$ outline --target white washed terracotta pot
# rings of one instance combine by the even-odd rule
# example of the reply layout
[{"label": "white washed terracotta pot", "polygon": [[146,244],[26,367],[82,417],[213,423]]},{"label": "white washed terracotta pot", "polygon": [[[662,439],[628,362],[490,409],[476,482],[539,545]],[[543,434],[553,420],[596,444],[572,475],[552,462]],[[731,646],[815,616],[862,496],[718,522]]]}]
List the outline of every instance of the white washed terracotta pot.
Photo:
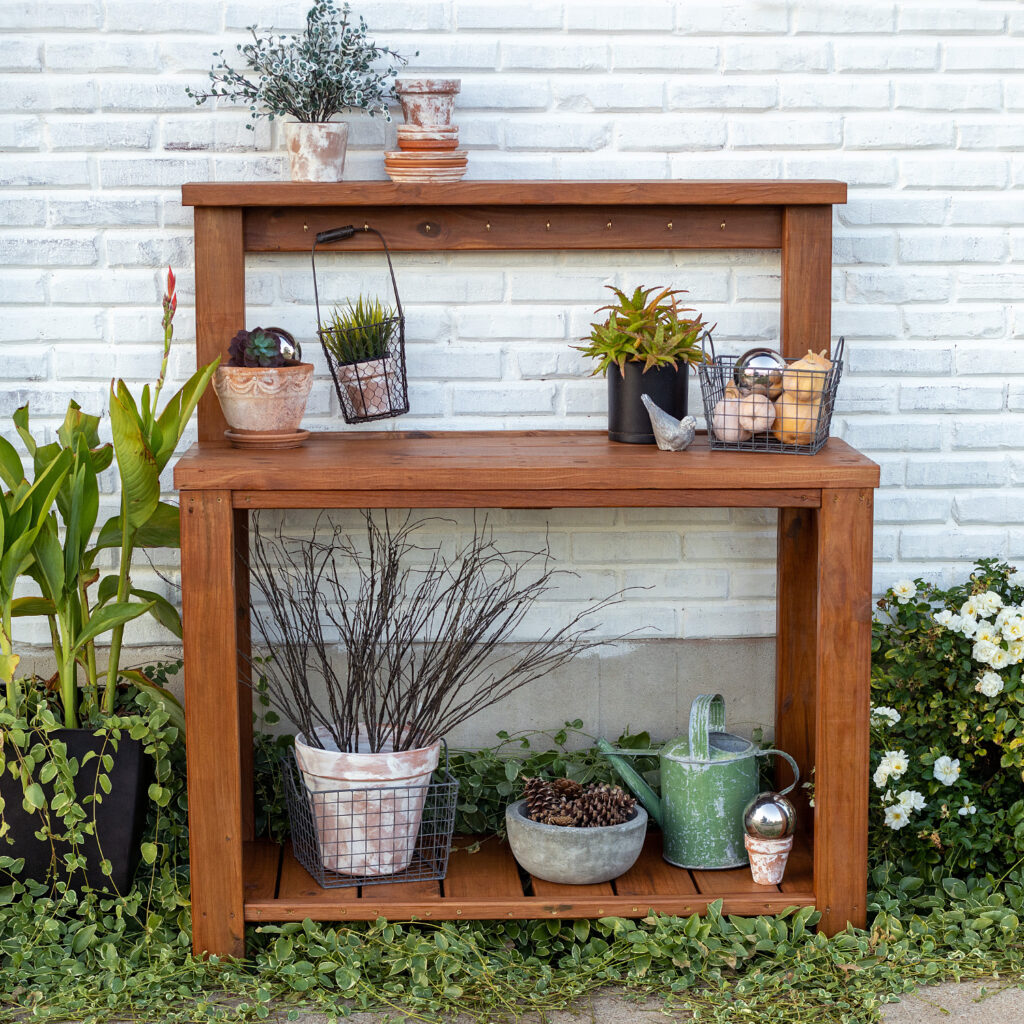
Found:
[{"label": "white washed terracotta pot", "polygon": [[221,366],[214,372],[213,385],[228,425],[234,431],[290,434],[299,430],[313,382],[313,363],[300,363],[292,366],[270,367],[251,367]]},{"label": "white washed terracotta pot", "polygon": [[315,731],[323,748],[311,746],[301,733],[295,739],[296,761],[310,796],[324,869],[341,874],[372,877],[396,874],[408,868],[416,846],[428,785],[439,762],[440,740],[424,748],[395,752],[389,743],[385,751],[371,754],[361,725],[357,752],[340,752],[325,727]]},{"label": "white washed terracotta pot", "polygon": [[440,79],[424,78],[422,79],[398,79],[394,87],[401,104],[406,124],[424,127],[445,126],[450,125],[455,95],[461,90],[461,79]]},{"label": "white washed terracotta pot", "polygon": [[345,389],[357,416],[374,416],[390,410],[390,398],[388,386],[388,376],[396,372],[396,368],[385,359],[376,359],[355,363],[338,365],[338,377]]},{"label": "white washed terracotta pot", "polygon": [[284,122],[284,131],[290,166],[291,181],[337,182],[342,180],[347,146],[349,127],[347,123],[339,122],[316,123]]},{"label": "white washed terracotta pot", "polygon": [[793,844],[793,835],[776,839],[768,839],[744,834],[744,840],[748,855],[753,882],[760,885],[777,885],[782,881],[790,852]]}]

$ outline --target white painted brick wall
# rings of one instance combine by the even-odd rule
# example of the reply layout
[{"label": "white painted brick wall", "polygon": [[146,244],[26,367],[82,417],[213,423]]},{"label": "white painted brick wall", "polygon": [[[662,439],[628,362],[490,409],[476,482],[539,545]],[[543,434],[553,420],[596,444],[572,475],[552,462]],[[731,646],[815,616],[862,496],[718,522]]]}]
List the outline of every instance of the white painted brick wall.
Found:
[{"label": "white painted brick wall", "polygon": [[[1024,22],[1019,4],[997,0],[729,0],[702,2],[380,0],[355,4],[378,40],[411,55],[410,72],[461,76],[457,112],[473,178],[671,178],[828,177],[850,182],[850,204],[836,210],[833,289],[836,332],[847,336],[848,360],[833,429],[883,465],[876,535],[876,586],[907,576],[955,577],[973,557],[993,553],[1024,561],[1024,323],[1017,304],[1024,290]],[[173,371],[181,380],[193,366],[191,211],[180,208],[180,184],[190,180],[281,179],[287,173],[277,124],[246,131],[242,108],[194,108],[183,87],[204,85],[214,49],[231,52],[253,22],[287,32],[301,27],[307,0],[177,0],[159,5],[144,0],[0,1],[0,289],[0,417],[28,399],[36,423],[51,431],[70,396],[97,410],[105,404],[105,380],[117,373],[140,385],[158,369],[158,302],[165,263],[175,265],[181,298]],[[728,352],[777,337],[779,270],[777,253],[517,253],[398,257],[396,264],[407,310],[413,411],[394,428],[601,428],[605,418],[605,386],[571,347],[604,299],[603,286],[669,282],[689,289]],[[639,628],[639,636],[749,636],[773,632],[774,514],[706,510],[496,512],[499,528],[522,541],[549,523],[554,549],[581,578],[558,599],[570,605],[614,586],[642,586],[609,621],[608,630]],[[282,321],[310,339],[314,321],[306,258],[260,256],[249,259],[250,323]],[[369,255],[322,261],[326,299],[386,288],[382,268]],[[348,177],[383,178],[382,148],[394,145],[394,126],[354,117]],[[313,352],[319,373],[307,420],[314,429],[338,428],[340,416],[321,359]],[[160,640],[153,627],[139,627],[134,642]]]}]

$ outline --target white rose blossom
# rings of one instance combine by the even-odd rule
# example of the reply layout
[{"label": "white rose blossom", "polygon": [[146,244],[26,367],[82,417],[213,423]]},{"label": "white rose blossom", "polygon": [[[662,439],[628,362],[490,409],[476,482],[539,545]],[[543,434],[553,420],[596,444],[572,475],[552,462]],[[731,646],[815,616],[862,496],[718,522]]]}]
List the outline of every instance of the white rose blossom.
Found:
[{"label": "white rose blossom", "polygon": [[979,624],[976,618],[968,615],[959,615],[957,619],[956,631],[960,633],[966,638],[973,638],[978,628]]},{"label": "white rose blossom", "polygon": [[905,751],[887,751],[882,758],[880,763],[873,776],[874,784],[879,788],[884,788],[889,778],[898,779],[904,774],[909,766],[909,762]]},{"label": "white rose blossom", "polygon": [[983,673],[974,690],[990,698],[997,696],[1004,689],[1004,683],[1000,676],[994,672],[991,671]]},{"label": "white rose blossom", "polygon": [[998,656],[996,652],[1002,649],[990,641],[984,640],[980,640],[975,643],[972,648],[972,656],[975,661],[985,665],[992,665],[993,658]]},{"label": "white rose blossom", "polygon": [[984,593],[976,596],[982,615],[986,617],[993,615],[1001,609],[1003,605],[1003,601],[1000,595],[993,591],[987,591]]},{"label": "white rose blossom", "polygon": [[916,586],[911,580],[900,580],[895,583],[892,588],[892,592],[898,603],[905,606],[916,594],[917,590]]},{"label": "white rose blossom", "polygon": [[923,795],[919,792],[915,790],[907,790],[900,793],[897,799],[897,803],[909,812],[925,809],[926,804]]},{"label": "white rose blossom", "polygon": [[963,799],[963,805],[957,810],[958,815],[963,816],[974,815],[977,810],[976,806],[971,801],[969,797],[965,796]]},{"label": "white rose blossom", "polygon": [[976,595],[964,602],[959,611],[959,613],[962,617],[977,618],[982,614]]},{"label": "white rose blossom", "polygon": [[936,760],[933,767],[933,773],[935,778],[944,785],[949,786],[954,784],[958,779],[960,775],[959,759],[953,759],[948,756],[944,755]]},{"label": "white rose blossom", "polygon": [[872,707],[870,714],[872,725],[896,725],[901,719],[901,715],[894,708],[886,706],[879,706],[877,707]]},{"label": "white rose blossom", "polygon": [[934,615],[935,621],[940,625],[952,631],[957,632],[961,629],[962,617],[947,609],[943,609]]},{"label": "white rose blossom", "polygon": [[988,663],[992,668],[997,669],[1005,668],[1010,665],[1012,659],[1009,651],[997,645],[995,649],[990,655]]},{"label": "white rose blossom", "polygon": [[900,804],[896,803],[886,808],[885,813],[885,824],[895,831],[901,829],[909,823],[910,817],[908,810]]}]

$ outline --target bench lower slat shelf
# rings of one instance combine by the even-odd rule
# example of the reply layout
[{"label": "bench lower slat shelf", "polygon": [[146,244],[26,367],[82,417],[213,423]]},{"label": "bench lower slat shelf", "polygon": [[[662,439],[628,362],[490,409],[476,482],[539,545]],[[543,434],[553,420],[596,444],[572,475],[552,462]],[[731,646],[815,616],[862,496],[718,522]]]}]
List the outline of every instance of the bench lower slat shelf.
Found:
[{"label": "bench lower slat shelf", "polygon": [[427,920],[643,917],[651,910],[681,916],[705,912],[708,904],[721,898],[724,913],[744,915],[776,914],[788,907],[814,904],[809,840],[799,836],[782,887],[754,885],[747,868],[722,871],[690,871],[673,867],[660,858],[661,836],[651,834],[635,867],[614,882],[590,886],[564,886],[522,879],[507,843],[486,837],[477,853],[466,852],[478,837],[456,837],[446,879],[330,889],[321,888],[293,857],[290,843],[281,847],[267,840],[245,843],[245,920],[252,922],[311,920],[329,921],[421,918]]}]

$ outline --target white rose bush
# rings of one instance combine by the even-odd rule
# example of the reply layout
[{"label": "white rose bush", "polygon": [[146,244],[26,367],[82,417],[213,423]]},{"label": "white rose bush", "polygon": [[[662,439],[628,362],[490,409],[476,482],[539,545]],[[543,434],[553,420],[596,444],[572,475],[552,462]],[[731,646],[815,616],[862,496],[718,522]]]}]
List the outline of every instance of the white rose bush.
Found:
[{"label": "white rose bush", "polygon": [[1024,580],[1018,579],[1013,567],[993,559],[979,560],[967,582],[944,590],[923,580],[899,580],[878,603],[879,611],[873,627],[871,820],[873,861],[898,863],[907,871],[924,877],[938,867],[943,875],[1005,872],[1024,858],[1024,687],[1020,686],[1024,656]]}]

